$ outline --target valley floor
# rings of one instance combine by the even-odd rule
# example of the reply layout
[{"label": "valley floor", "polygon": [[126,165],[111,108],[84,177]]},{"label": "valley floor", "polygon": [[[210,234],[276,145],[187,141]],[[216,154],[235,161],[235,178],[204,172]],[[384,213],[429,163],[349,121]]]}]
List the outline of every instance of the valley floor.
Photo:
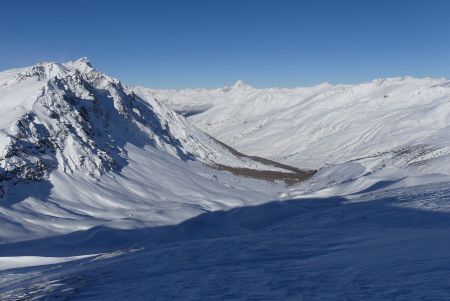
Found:
[{"label": "valley floor", "polygon": [[[356,199],[334,198],[290,200],[203,214],[174,226],[166,226],[135,230],[121,230],[99,227],[52,238],[1,245],[0,256],[10,258],[9,269],[0,270],[0,300],[136,300],[420,300],[448,300],[450,293],[450,239],[450,183],[439,183],[370,193]],[[10,268],[22,256],[37,256],[29,259],[32,267]],[[36,266],[43,257],[52,257],[55,263]],[[87,258],[67,258],[80,255],[94,255]]]}]

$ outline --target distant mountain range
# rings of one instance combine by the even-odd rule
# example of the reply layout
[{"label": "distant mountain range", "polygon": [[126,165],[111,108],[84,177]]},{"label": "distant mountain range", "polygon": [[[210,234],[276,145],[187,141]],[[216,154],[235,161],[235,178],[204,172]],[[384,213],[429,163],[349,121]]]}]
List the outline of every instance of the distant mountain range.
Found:
[{"label": "distant mountain range", "polygon": [[214,89],[158,90],[135,86],[136,93],[144,98],[153,97],[187,117],[189,121],[212,136],[245,153],[264,157],[301,168],[318,169],[314,184],[300,189],[300,194],[326,188],[333,194],[342,194],[364,190],[383,178],[398,186],[446,180],[450,174],[450,91],[450,81],[444,78],[422,78],[403,77],[397,78],[377,79],[366,83],[350,85],[333,85],[326,83],[311,87],[290,89],[280,88],[257,89],[239,81],[232,86]]}]

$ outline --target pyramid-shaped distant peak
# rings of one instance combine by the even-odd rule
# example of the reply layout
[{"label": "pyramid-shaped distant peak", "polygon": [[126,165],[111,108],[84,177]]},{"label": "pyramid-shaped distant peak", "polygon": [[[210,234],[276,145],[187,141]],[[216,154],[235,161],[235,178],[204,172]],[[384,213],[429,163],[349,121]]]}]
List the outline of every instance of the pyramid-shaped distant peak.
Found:
[{"label": "pyramid-shaped distant peak", "polygon": [[238,80],[233,84],[232,88],[235,89],[243,89],[251,87],[252,86],[247,85],[243,80]]},{"label": "pyramid-shaped distant peak", "polygon": [[78,59],[74,62],[86,63],[90,63],[90,60],[86,57],[82,57]]}]

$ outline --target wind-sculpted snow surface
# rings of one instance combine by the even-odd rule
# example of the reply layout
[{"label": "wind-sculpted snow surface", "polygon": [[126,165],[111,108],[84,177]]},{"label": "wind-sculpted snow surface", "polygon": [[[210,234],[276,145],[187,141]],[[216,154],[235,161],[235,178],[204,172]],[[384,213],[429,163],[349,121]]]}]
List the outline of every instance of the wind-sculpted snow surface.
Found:
[{"label": "wind-sculpted snow surface", "polygon": [[[339,197],[318,199],[292,200],[230,210],[207,213],[174,226],[158,227],[136,230],[93,229],[56,238],[10,245],[0,251],[0,255],[8,257],[5,264],[14,265],[11,254],[21,256],[29,245],[34,247],[28,268],[0,271],[0,299],[5,300],[29,299],[34,300],[121,300],[125,298],[133,300],[447,300],[449,293],[450,262],[448,233],[450,229],[449,184],[445,183],[373,193],[351,201]],[[97,254],[85,259],[74,261],[73,244],[85,254]],[[39,258],[40,264],[73,260],[69,263],[39,267]]]}]

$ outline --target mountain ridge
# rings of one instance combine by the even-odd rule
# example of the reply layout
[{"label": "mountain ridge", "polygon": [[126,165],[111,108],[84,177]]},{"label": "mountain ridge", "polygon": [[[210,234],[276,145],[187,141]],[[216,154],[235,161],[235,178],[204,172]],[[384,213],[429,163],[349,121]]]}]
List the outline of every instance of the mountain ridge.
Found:
[{"label": "mountain ridge", "polygon": [[142,99],[131,88],[93,68],[88,59],[81,59],[65,63],[43,62],[30,67],[0,72],[0,219],[4,221],[0,236],[0,241],[21,240],[31,237],[52,235],[99,225],[109,225],[113,227],[140,227],[151,224],[173,223],[207,210],[230,208],[239,204],[276,198],[287,177],[302,180],[312,175],[308,172],[290,169],[269,160],[263,161],[239,153],[203,132],[153,98]]},{"label": "mountain ridge", "polygon": [[[246,154],[263,157],[300,168],[318,170],[312,181],[323,183],[318,187],[309,182],[300,184],[302,192],[328,189],[334,193],[354,193],[368,188],[375,179],[393,178],[400,185],[415,177],[434,179],[438,176],[443,180],[449,179],[450,141],[448,134],[450,130],[450,87],[446,78],[416,78],[408,77],[377,79],[359,84],[347,85],[322,84],[310,87],[285,88],[243,89],[226,93],[220,89],[187,90],[159,90],[134,87],[135,91],[143,97],[152,96],[173,109],[185,115],[190,122],[217,139]],[[349,183],[355,186],[349,190]]]}]

